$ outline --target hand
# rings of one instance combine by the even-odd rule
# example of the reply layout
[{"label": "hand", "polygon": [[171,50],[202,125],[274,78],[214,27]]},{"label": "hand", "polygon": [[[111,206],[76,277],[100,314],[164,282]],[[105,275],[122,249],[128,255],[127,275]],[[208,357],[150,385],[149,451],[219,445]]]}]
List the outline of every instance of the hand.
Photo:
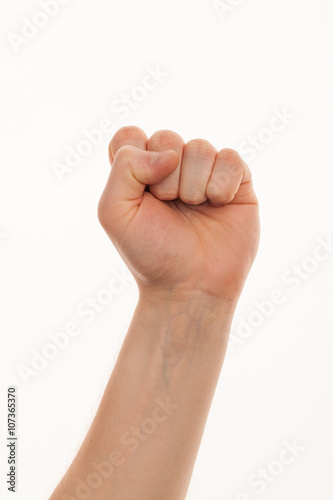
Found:
[{"label": "hand", "polygon": [[170,131],[157,131],[149,140],[144,132],[136,127],[124,127],[117,132],[110,143],[109,152],[112,169],[98,208],[99,220],[136,279],[140,292],[157,296],[165,294],[176,298],[193,293],[237,301],[256,254],[259,240],[259,219],[258,202],[254,192],[249,168],[235,151],[228,149],[216,150],[208,141],[196,139],[185,144],[179,135]]}]

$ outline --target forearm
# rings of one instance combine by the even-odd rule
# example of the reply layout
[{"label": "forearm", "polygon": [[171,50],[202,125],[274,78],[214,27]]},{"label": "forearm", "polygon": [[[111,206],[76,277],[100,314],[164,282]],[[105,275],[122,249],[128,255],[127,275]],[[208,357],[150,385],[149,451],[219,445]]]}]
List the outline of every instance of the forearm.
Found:
[{"label": "forearm", "polygon": [[112,500],[116,499],[137,500],[179,500],[185,498],[187,489],[212,399],[224,358],[234,307],[231,303],[198,295],[193,292],[186,297],[173,299],[172,294],[163,298],[141,298],[136,309],[133,319],[95,418],[84,443],[68,472],[50,500],[66,500],[66,494],[78,499],[76,488],[81,479],[87,486],[87,479],[93,473],[106,476],[101,480],[92,476],[98,487],[92,487],[93,481],[88,482],[92,494],[86,497],[92,500]]}]

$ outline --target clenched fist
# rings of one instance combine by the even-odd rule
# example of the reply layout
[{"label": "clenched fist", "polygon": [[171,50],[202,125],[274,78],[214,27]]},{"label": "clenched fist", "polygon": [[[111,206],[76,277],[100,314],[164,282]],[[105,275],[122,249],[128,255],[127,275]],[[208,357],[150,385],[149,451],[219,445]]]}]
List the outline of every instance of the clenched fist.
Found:
[{"label": "clenched fist", "polygon": [[259,224],[258,203],[253,187],[250,170],[246,164],[235,151],[228,149],[216,150],[209,142],[199,139],[192,140],[185,144],[179,135],[171,131],[158,131],[149,138],[138,127],[124,127],[117,132],[110,143],[109,153],[112,169],[98,207],[99,220],[136,279],[140,293],[158,296],[171,296],[178,300],[193,293],[237,301],[256,254],[259,240]]}]

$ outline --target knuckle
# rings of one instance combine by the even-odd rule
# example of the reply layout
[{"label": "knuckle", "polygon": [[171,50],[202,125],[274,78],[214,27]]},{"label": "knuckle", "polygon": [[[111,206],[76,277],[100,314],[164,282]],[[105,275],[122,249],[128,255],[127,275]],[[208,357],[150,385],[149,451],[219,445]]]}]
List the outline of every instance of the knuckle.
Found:
[{"label": "knuckle", "polygon": [[217,153],[217,157],[222,160],[223,160],[228,163],[237,165],[241,165],[242,164],[242,160],[240,156],[237,151],[227,148],[223,149]]},{"label": "knuckle", "polygon": [[228,173],[224,171],[222,171],[208,182],[207,186],[206,191],[207,198],[215,204],[219,204],[223,205],[229,203],[233,199],[234,195],[235,188],[235,184],[232,180],[232,176]]},{"label": "knuckle", "polygon": [[134,144],[140,147],[144,147],[148,139],[146,135],[143,130],[138,127],[134,126],[124,126],[117,131],[110,142],[109,147],[112,156],[114,156],[117,152],[123,145],[130,144]]},{"label": "knuckle", "polygon": [[211,182],[213,182],[217,185],[222,186],[220,185],[225,186],[229,184],[231,181],[232,176],[233,178],[234,169],[228,167],[222,170],[221,170],[214,176],[214,180]]},{"label": "knuckle", "polygon": [[192,139],[185,145],[185,149],[188,154],[189,152],[191,156],[208,157],[212,156],[214,154],[215,156],[215,149],[208,141],[201,139]]},{"label": "knuckle", "polygon": [[220,187],[216,181],[212,181],[210,182],[209,182],[206,189],[206,193],[207,197],[211,199],[214,198],[218,197],[221,191]]},{"label": "knuckle", "polygon": [[232,200],[233,196],[228,193],[223,191],[223,190],[216,188],[209,188],[211,189],[207,189],[207,197],[212,203],[220,205],[224,205],[229,203]]},{"label": "knuckle", "polygon": [[242,159],[239,154],[235,150],[231,149],[222,149],[217,155],[217,161],[221,161],[223,164],[223,171],[228,174],[228,176],[232,177],[236,176],[237,177],[242,175],[244,171],[244,164]]},{"label": "knuckle", "polygon": [[159,130],[153,134],[150,138],[148,142],[148,148],[153,148],[151,149],[158,148],[156,149],[163,148],[168,149],[176,144],[183,144],[184,142],[182,138],[177,133],[170,130]]},{"label": "knuckle", "polygon": [[170,201],[174,200],[178,198],[178,193],[175,189],[165,187],[165,188],[157,186],[151,186],[150,188],[150,192],[157,198],[162,201]]},{"label": "knuckle", "polygon": [[221,188],[218,184],[217,182],[212,182],[210,183],[209,183],[206,189],[206,194],[209,199],[213,201],[218,201],[223,200],[224,196],[223,190]]},{"label": "knuckle", "polygon": [[123,126],[117,131],[111,141],[111,143],[114,142],[121,142],[125,141],[142,134],[145,135],[144,133],[139,127],[135,126]]},{"label": "knuckle", "polygon": [[203,203],[207,200],[206,196],[199,193],[192,193],[194,194],[188,193],[182,193],[180,197],[183,202],[188,204],[191,205],[199,205]]}]

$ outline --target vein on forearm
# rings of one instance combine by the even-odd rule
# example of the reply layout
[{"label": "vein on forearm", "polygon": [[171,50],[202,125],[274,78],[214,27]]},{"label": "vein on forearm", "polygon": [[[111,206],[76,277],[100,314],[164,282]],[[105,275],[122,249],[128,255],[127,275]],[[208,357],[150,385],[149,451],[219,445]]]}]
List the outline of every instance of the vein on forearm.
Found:
[{"label": "vein on forearm", "polygon": [[[155,345],[161,356],[160,361],[162,365],[163,377],[166,388],[168,388],[171,378],[177,367],[182,370],[184,378],[193,368],[193,362],[198,367],[202,358],[209,356],[216,356],[216,351],[225,351],[231,322],[230,306],[213,300],[209,302],[198,299],[191,301],[181,301],[165,300],[162,304],[158,302],[154,304],[139,306],[138,311],[139,320],[146,316],[145,327],[149,332],[147,343]],[[138,326],[137,321],[134,321],[134,325]]]}]

